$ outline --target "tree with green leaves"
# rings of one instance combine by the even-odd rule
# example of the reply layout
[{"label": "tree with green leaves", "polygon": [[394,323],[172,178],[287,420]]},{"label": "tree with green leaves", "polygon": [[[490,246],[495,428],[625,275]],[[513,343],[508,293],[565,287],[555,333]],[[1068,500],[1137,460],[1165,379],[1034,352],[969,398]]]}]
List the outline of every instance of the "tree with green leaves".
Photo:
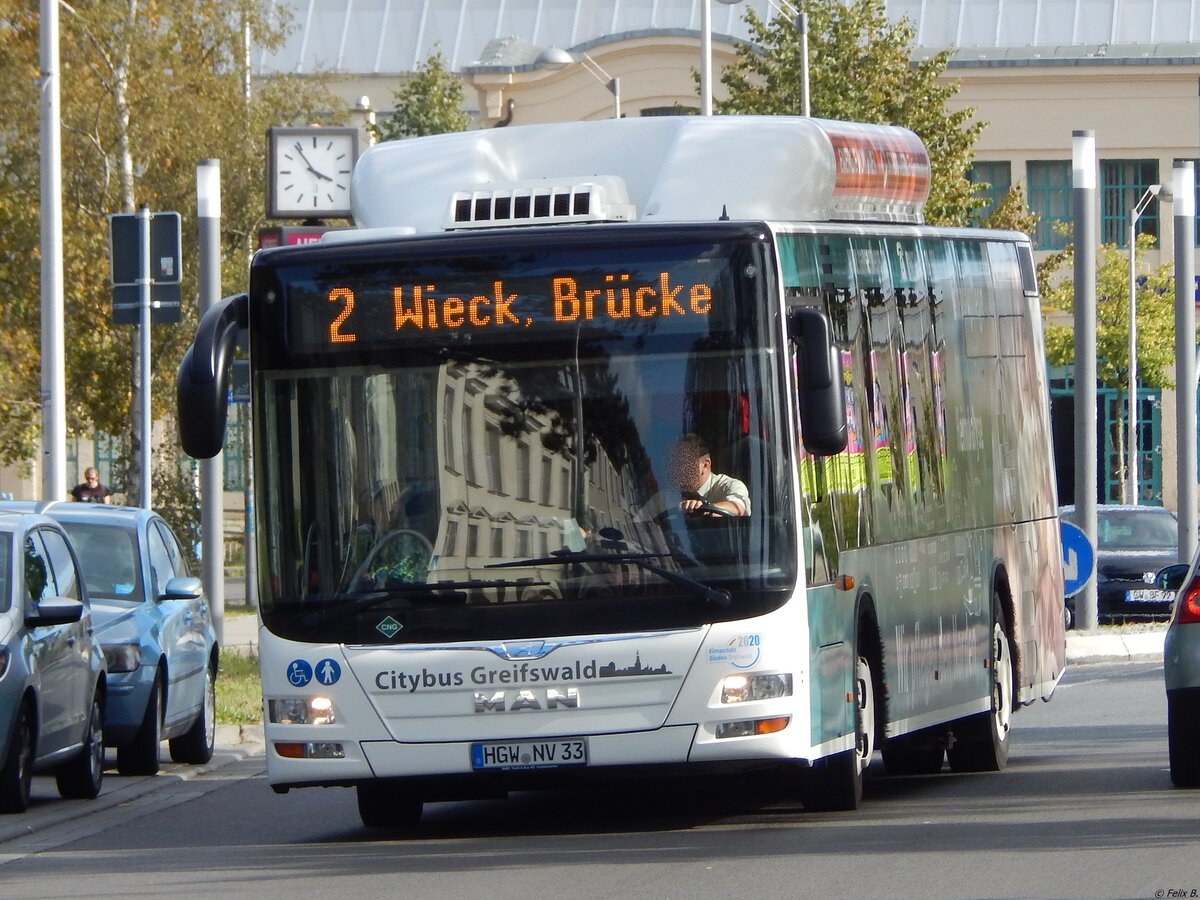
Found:
[{"label": "tree with green leaves", "polygon": [[464,131],[469,127],[469,116],[463,111],[464,89],[462,80],[448,69],[446,62],[439,51],[435,51],[394,94],[395,112],[373,127],[374,136],[381,141]]},{"label": "tree with green leaves", "polygon": [[[258,81],[249,93],[245,38],[259,51],[278,48],[289,26],[260,4],[234,0],[100,0],[95,3],[63,5],[60,19],[62,159],[67,409],[68,432],[79,436],[97,431],[119,436],[136,459],[135,447],[130,445],[134,348],[133,328],[111,325],[107,216],[145,204],[153,211],[179,211],[183,221],[183,322],[152,327],[152,415],[173,435],[174,382],[178,363],[196,325],[196,164],[204,158],[221,162],[223,288],[228,293],[245,288],[247,256],[264,221],[266,131],[270,125],[306,123],[341,107],[322,77],[279,76]],[[0,463],[19,463],[35,458],[40,428],[40,364],[38,99],[39,27],[36,3],[0,0],[0,97],[8,114],[0,124],[0,225],[8,252],[0,256],[1,327],[7,337],[0,355]],[[142,474],[118,472],[118,487],[135,494]]]},{"label": "tree with green leaves", "polygon": [[[958,91],[959,84],[943,78],[952,51],[948,49],[920,60],[915,59],[914,27],[907,17],[893,24],[888,18],[883,0],[847,0],[843,2],[810,2],[796,4],[808,14],[808,37],[811,115],[821,118],[905,126],[915,132],[928,148],[932,169],[931,193],[926,206],[926,219],[934,224],[959,225],[969,223],[982,202],[966,175],[974,157],[974,145],[985,124],[973,120],[974,109],[949,110],[947,103]],[[730,96],[716,104],[716,112],[731,114],[798,115],[803,113],[801,37],[790,19],[781,15],[765,23],[750,9],[746,15],[752,44],[738,46],[736,62],[724,69],[721,79]]]}]

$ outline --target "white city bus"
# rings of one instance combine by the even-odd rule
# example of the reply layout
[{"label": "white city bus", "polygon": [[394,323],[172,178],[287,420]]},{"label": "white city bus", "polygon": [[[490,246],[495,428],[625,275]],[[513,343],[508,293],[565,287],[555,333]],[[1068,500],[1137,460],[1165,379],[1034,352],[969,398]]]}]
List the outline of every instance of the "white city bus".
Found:
[{"label": "white city bus", "polygon": [[[811,809],[854,809],[876,749],[887,772],[991,771],[1006,764],[1013,710],[1051,694],[1064,669],[1063,588],[1037,290],[1029,240],[1019,233],[925,227],[921,215],[931,173],[923,144],[906,129],[797,118],[672,117],[513,127],[384,143],[365,152],[354,172],[355,227],[311,246],[262,250],[253,260],[248,293],[225,299],[206,314],[178,375],[183,448],[201,458],[221,449],[229,366],[240,331],[249,336],[262,681],[268,778],[276,792],[304,786],[354,786],[365,825],[411,826],[425,803],[603,778],[764,770]],[[681,435],[699,435],[715,471],[744,483],[748,516],[688,503],[668,459]]]}]

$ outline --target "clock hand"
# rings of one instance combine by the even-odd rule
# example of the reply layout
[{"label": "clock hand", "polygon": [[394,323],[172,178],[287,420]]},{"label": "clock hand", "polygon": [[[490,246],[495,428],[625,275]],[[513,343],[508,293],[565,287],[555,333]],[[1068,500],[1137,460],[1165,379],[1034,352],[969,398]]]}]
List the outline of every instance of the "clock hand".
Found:
[{"label": "clock hand", "polygon": [[309,171],[318,178],[333,182],[332,178],[314,168],[311,163],[304,154],[301,143],[297,140],[295,147],[298,154]]}]

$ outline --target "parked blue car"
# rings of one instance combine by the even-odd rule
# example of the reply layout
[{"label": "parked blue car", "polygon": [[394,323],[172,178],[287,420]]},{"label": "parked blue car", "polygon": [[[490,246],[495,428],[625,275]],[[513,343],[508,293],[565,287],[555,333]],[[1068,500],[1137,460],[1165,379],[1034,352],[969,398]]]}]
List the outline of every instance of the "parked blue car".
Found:
[{"label": "parked blue car", "polygon": [[93,634],[91,614],[79,564],[61,527],[46,517],[27,512],[0,512],[0,813],[20,813],[28,807],[33,772],[52,769],[60,795],[66,798],[91,799],[99,794],[103,777],[105,682],[103,653]]},{"label": "parked blue car", "polygon": [[[92,619],[106,662],[107,703],[104,717],[105,745],[117,748],[117,771],[123,775],[153,775],[159,771],[161,741],[168,740],[172,761],[199,765],[210,761],[215,743],[215,682],[218,672],[219,654],[211,610],[199,579],[192,576],[176,536],[158,513],[137,508],[69,502],[46,502],[35,507],[63,526],[78,556],[92,606]],[[34,507],[35,503],[0,503],[0,508]]]}]

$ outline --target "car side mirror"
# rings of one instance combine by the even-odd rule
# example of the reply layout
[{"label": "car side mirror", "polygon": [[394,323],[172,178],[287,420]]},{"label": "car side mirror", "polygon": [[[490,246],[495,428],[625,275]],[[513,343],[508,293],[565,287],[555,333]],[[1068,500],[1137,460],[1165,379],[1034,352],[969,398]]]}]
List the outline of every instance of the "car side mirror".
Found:
[{"label": "car side mirror", "polygon": [[200,578],[186,576],[177,576],[168,580],[162,593],[158,599],[163,600],[192,600],[199,599],[203,594],[203,587]]},{"label": "car side mirror", "polygon": [[1182,586],[1190,568],[1189,564],[1174,564],[1164,568],[1157,573],[1155,580],[1156,586],[1160,589],[1174,592],[1179,590]]},{"label": "car side mirror", "polygon": [[34,611],[25,617],[25,627],[53,626],[76,623],[82,619],[84,608],[83,604],[80,600],[64,597],[49,597],[36,604]]}]

